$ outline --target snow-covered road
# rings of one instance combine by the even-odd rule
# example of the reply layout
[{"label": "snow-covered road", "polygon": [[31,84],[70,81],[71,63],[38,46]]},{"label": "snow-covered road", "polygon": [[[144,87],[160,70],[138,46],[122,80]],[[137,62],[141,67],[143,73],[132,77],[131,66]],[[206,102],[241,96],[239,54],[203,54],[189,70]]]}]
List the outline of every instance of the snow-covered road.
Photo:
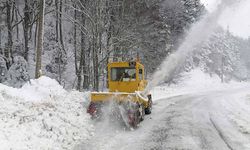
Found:
[{"label": "snow-covered road", "polygon": [[139,128],[132,131],[125,130],[121,126],[107,120],[100,122],[94,122],[86,112],[89,102],[89,92],[84,93],[75,91],[66,91],[54,80],[47,77],[43,77],[36,80],[32,80],[20,89],[13,88],[0,84],[0,150],[4,149],[23,150],[43,149],[88,150],[149,150],[184,149],[201,150],[199,149],[216,150],[230,149],[239,150],[250,150],[250,84],[246,82],[233,82],[221,84],[220,79],[215,77],[211,77],[199,71],[195,71],[183,76],[183,81],[174,85],[157,87],[152,90],[153,98],[154,102],[152,114],[145,117],[145,119],[139,126]]},{"label": "snow-covered road", "polygon": [[97,124],[95,132],[90,140],[84,142],[76,147],[75,149],[82,149],[105,150],[116,149],[127,150],[136,149],[151,150],[180,149],[193,149],[224,150],[230,149],[239,150],[246,150],[250,149],[250,97],[247,95],[250,94],[250,86],[243,86],[245,87],[232,88],[216,91],[202,92],[198,92],[194,94],[188,94],[170,97],[161,99],[154,102],[153,113],[150,115],[141,123],[139,128],[133,131],[125,131],[109,124]]}]

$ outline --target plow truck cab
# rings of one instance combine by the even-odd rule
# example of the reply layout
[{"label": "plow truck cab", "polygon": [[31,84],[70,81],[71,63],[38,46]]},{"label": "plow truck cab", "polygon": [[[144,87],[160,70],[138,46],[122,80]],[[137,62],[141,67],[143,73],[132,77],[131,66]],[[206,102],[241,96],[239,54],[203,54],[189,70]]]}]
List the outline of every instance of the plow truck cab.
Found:
[{"label": "plow truck cab", "polygon": [[130,62],[112,62],[108,64],[108,73],[107,80],[108,92],[91,92],[91,100],[87,112],[94,118],[98,118],[102,116],[105,110],[102,109],[105,104],[110,103],[115,103],[119,109],[122,105],[123,114],[119,114],[122,111],[113,111],[118,113],[120,117],[126,124],[132,127],[136,127],[140,121],[144,119],[144,114],[150,114],[152,109],[152,96],[144,91],[147,85],[147,81],[145,79],[145,70],[143,65],[138,61],[132,61]]}]

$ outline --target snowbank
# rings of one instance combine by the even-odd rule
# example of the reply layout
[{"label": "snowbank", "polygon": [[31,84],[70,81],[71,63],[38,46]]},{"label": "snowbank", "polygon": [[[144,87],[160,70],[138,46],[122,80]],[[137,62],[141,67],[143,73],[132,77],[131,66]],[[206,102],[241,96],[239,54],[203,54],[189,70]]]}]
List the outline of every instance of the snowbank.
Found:
[{"label": "snowbank", "polygon": [[151,91],[154,100],[175,96],[182,95],[186,94],[199,93],[210,91],[221,90],[234,87],[235,88],[246,85],[248,84],[244,82],[240,82],[232,81],[228,83],[221,83],[221,79],[216,75],[210,76],[211,75],[205,73],[199,69],[195,69],[190,72],[188,72],[184,73],[182,78],[180,79],[181,81],[177,84],[173,84],[169,86],[159,86],[155,88]]},{"label": "snowbank", "polygon": [[47,77],[42,77],[26,84],[20,89],[13,88],[0,84],[0,137],[1,149],[72,149],[77,144],[89,138],[93,128],[90,121],[89,116],[86,112],[88,93],[81,93],[76,91],[68,92],[63,89],[56,81]]}]

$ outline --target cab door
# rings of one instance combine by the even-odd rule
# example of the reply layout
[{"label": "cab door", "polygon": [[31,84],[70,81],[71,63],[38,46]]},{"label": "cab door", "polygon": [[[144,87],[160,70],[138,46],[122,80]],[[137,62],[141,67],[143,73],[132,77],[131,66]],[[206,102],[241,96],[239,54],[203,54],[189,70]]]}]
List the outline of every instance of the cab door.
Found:
[{"label": "cab door", "polygon": [[146,87],[147,85],[147,81],[145,79],[145,71],[143,66],[139,66],[138,73],[139,85],[138,89],[139,91],[143,91]]}]

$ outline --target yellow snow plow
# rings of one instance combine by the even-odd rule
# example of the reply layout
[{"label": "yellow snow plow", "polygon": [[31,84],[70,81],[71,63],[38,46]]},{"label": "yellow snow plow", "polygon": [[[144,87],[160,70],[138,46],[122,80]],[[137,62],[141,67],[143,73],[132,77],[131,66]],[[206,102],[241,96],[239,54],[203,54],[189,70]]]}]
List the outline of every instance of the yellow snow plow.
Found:
[{"label": "yellow snow plow", "polygon": [[[148,82],[145,79],[145,73],[144,66],[138,61],[134,61],[130,62],[113,62],[108,64],[108,76],[107,81],[109,92],[91,92],[91,101],[88,108],[87,112],[94,118],[101,117],[105,110],[102,109],[103,105],[111,102],[123,107],[123,114],[117,115],[124,120],[126,120],[128,125],[133,127],[137,126],[139,122],[143,120],[145,114],[150,114],[152,107],[152,99],[150,94],[146,94],[144,91]],[[117,111],[118,113],[122,111]]]}]

